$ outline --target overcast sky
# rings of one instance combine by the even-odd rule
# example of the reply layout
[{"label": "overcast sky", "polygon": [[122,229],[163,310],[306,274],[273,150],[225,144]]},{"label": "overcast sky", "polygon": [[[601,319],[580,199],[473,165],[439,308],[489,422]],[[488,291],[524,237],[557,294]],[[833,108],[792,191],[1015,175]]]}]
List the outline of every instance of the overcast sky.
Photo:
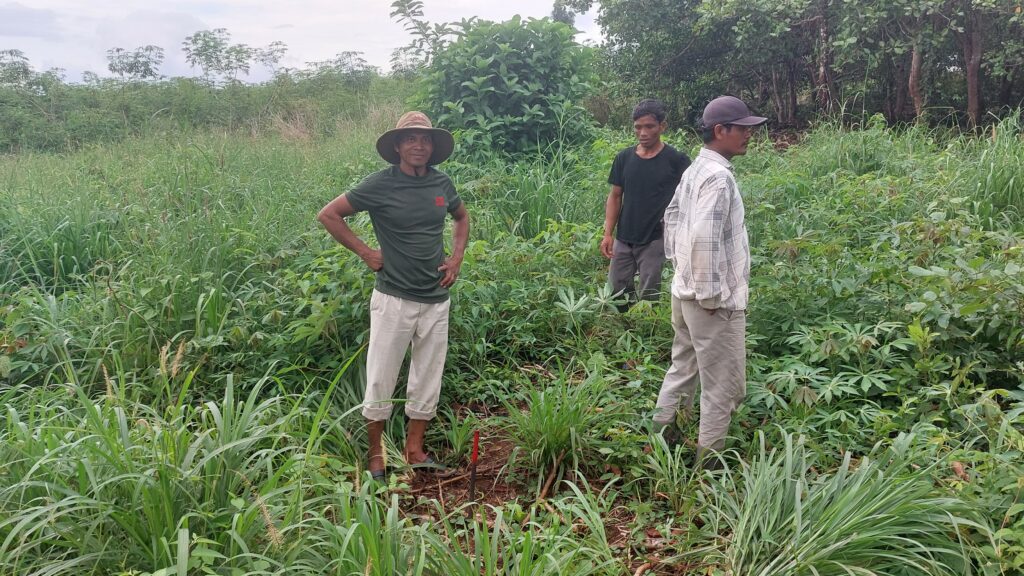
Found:
[{"label": "overcast sky", "polygon": [[[408,43],[409,37],[400,24],[390,19],[390,0],[183,0],[148,1],[138,0],[0,0],[0,49],[19,49],[25,53],[34,69],[65,68],[68,81],[79,81],[84,70],[107,75],[105,52],[112,47],[131,48],[151,44],[164,48],[166,56],[160,72],[167,76],[197,74],[186,65],[180,45],[186,36],[203,29],[227,28],[234,42],[261,48],[278,39],[286,43],[289,50],[280,65],[301,68],[306,62],[327,60],[342,51],[361,51],[369,63],[386,70],[392,51]],[[450,22],[473,16],[498,22],[519,14],[525,18],[550,16],[553,0],[424,0],[424,18],[431,22]],[[576,26],[582,33],[576,39],[598,42],[600,34],[592,13],[576,17]],[[267,73],[253,70],[257,81]]]}]

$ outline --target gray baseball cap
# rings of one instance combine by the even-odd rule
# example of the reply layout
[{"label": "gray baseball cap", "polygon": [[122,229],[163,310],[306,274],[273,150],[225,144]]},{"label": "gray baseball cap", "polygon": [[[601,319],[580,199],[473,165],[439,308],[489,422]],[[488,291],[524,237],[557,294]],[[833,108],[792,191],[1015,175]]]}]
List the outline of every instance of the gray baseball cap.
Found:
[{"label": "gray baseball cap", "polygon": [[711,128],[718,124],[731,124],[743,126],[757,126],[766,122],[768,118],[752,115],[746,104],[738,98],[731,96],[721,96],[708,103],[703,112],[702,122],[704,127]]}]

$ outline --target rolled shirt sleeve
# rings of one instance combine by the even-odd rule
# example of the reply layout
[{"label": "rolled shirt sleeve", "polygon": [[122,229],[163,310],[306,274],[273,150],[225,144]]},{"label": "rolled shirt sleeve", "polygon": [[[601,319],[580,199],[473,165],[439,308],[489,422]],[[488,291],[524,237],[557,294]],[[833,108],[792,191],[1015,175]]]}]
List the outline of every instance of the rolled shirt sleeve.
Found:
[{"label": "rolled shirt sleeve", "polygon": [[680,227],[682,223],[683,213],[681,209],[680,194],[679,188],[683,184],[679,184],[673,197],[666,209],[664,215],[664,249],[666,258],[675,269],[679,266],[676,258]]}]

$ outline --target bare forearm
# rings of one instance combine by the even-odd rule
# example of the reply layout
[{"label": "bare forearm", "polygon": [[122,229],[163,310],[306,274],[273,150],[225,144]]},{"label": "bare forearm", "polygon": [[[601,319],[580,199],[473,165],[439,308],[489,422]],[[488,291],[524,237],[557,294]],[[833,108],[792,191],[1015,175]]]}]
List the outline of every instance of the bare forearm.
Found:
[{"label": "bare forearm", "polygon": [[347,224],[345,219],[335,214],[322,212],[318,215],[318,219],[334,239],[361,258],[365,258],[368,252],[372,250],[362,239],[357,236]]},{"label": "bare forearm", "polygon": [[605,211],[604,236],[612,236],[619,218],[621,207],[621,194],[617,194],[613,191],[608,197],[606,201]]},{"label": "bare forearm", "polygon": [[468,241],[470,230],[470,221],[468,213],[453,221],[453,255],[461,259],[465,251]]}]

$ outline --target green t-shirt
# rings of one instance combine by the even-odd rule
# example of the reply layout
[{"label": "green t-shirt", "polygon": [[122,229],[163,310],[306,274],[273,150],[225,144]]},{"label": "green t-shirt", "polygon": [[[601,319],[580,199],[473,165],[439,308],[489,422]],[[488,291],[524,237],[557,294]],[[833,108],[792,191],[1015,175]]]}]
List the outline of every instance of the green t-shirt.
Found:
[{"label": "green t-shirt", "polygon": [[425,176],[415,177],[405,174],[395,165],[368,176],[345,195],[352,207],[357,211],[368,211],[382,253],[383,267],[377,274],[376,289],[386,294],[422,303],[438,303],[448,299],[448,289],[439,286],[444,273],[438,271],[445,258],[443,236],[446,215],[456,210],[463,204],[449,177],[433,168],[429,168]]}]

